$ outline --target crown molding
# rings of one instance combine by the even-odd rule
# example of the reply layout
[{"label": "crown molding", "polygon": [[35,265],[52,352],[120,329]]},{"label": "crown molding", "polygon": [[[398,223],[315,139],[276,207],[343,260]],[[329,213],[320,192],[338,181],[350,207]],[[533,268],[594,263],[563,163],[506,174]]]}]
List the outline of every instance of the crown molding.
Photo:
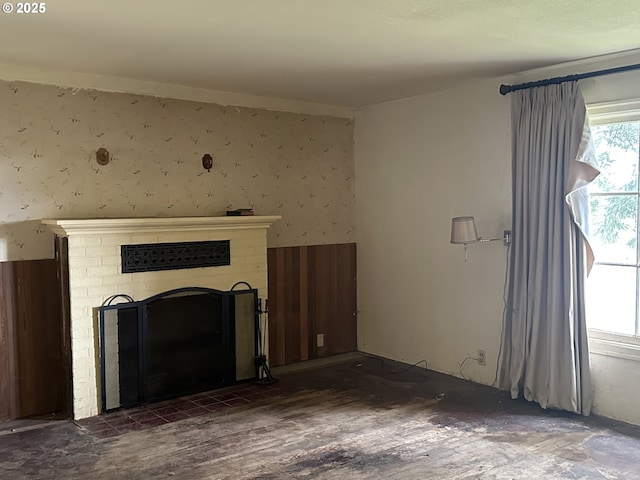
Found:
[{"label": "crown molding", "polygon": [[75,89],[94,90],[105,92],[136,94],[217,104],[227,106],[227,105],[323,116],[330,116],[353,119],[355,110],[350,107],[252,95],[185,86],[101,75],[65,71],[12,64],[0,63],[0,80],[11,81],[19,81],[56,86]]}]

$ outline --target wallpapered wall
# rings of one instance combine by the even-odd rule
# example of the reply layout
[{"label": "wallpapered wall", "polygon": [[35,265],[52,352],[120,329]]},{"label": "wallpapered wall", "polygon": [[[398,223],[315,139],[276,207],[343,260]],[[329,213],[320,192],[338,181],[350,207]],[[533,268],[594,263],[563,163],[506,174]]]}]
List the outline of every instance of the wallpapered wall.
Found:
[{"label": "wallpapered wall", "polygon": [[[42,218],[91,218],[147,216],[222,216],[227,209],[253,207],[256,214],[283,216],[268,232],[269,247],[354,242],[354,173],[352,120],[315,116],[125,94],[73,90],[22,82],[0,83],[0,261],[53,257],[52,235],[37,221]],[[106,147],[111,154],[111,162],[105,166],[97,165],[95,153],[99,147]],[[206,152],[214,156],[214,168],[209,172],[203,169],[201,159]]]}]

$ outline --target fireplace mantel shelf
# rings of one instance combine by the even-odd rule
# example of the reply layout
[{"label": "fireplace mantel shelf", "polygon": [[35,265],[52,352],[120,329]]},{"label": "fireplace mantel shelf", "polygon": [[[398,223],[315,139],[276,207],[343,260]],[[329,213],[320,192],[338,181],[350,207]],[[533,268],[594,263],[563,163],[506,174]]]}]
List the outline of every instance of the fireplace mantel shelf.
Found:
[{"label": "fireplace mantel shelf", "polygon": [[208,217],[165,217],[143,218],[113,218],[91,219],[44,219],[40,222],[47,226],[57,235],[61,237],[66,237],[74,235],[93,235],[136,233],[153,233],[185,231],[198,231],[213,230],[269,228],[271,224],[282,217],[274,214],[273,216],[230,216]]}]

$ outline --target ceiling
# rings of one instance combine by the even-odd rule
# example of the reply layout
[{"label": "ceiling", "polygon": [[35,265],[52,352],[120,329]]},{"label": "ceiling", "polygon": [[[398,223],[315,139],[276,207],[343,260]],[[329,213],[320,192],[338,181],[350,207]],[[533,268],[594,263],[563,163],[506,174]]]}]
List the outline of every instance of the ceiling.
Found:
[{"label": "ceiling", "polygon": [[472,78],[492,77],[593,56],[640,48],[640,2],[634,0],[171,0],[50,0],[43,14],[0,13],[0,63],[129,79],[308,102],[356,107],[443,89]]}]

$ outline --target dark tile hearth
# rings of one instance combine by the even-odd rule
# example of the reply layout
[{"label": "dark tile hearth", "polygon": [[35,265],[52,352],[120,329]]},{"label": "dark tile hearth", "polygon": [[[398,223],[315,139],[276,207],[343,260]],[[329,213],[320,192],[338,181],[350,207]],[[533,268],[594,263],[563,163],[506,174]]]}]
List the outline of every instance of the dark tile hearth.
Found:
[{"label": "dark tile hearth", "polygon": [[277,384],[271,385],[243,384],[156,403],[109,413],[76,421],[76,424],[98,438],[105,438],[117,436],[129,432],[142,430],[227,409],[231,409],[257,402],[268,397],[278,390]]}]

